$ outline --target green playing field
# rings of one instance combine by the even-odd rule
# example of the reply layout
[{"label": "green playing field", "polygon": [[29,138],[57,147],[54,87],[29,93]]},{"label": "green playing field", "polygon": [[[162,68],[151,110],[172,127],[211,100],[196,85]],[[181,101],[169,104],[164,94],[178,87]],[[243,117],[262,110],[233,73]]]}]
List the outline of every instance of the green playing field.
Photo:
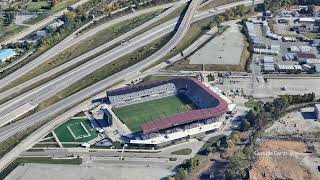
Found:
[{"label": "green playing field", "polygon": [[97,133],[95,129],[91,127],[90,122],[87,118],[74,118],[70,120],[69,120],[61,125],[55,129],[54,130],[54,131],[58,138],[60,142],[87,142],[97,137]]},{"label": "green playing field", "polygon": [[151,121],[157,118],[164,117],[171,115],[176,113],[189,111],[188,104],[192,104],[186,97],[176,96],[167,97],[150,101],[145,102],[126,106],[112,109],[119,118],[131,131],[136,132],[140,131],[140,125],[146,122]]}]

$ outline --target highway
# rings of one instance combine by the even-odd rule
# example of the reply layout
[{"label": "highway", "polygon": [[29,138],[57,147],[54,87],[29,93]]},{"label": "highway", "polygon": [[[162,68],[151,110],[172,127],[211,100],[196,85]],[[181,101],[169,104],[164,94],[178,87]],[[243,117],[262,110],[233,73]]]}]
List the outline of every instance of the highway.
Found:
[{"label": "highway", "polygon": [[[44,100],[54,95],[65,88],[69,85],[94,71],[100,67],[111,62],[116,59],[145,45],[146,45],[159,37],[168,33],[172,31],[174,27],[177,20],[173,19],[174,23],[168,22],[159,26],[164,29],[159,29],[159,27],[152,29],[149,31],[134,38],[127,43],[123,46],[120,46],[98,57],[63,75],[50,82],[49,82],[14,99],[5,103],[1,107],[0,114],[5,114],[11,111],[26,103],[30,103],[35,105]],[[170,44],[168,43],[165,47],[144,61],[143,65],[146,67],[145,61],[150,65],[162,57],[161,54],[165,54],[171,50],[176,44]],[[240,3],[237,3],[221,8],[214,13],[211,11],[204,12],[197,16],[193,21],[198,20],[223,12],[226,9],[237,5]],[[6,119],[1,119],[0,117],[0,121],[9,121]],[[174,39],[174,42],[179,42],[179,39]],[[163,51],[164,48],[166,48],[168,50]],[[136,66],[140,66],[142,64],[139,64]],[[168,45],[171,45],[169,48]]]},{"label": "highway", "polygon": [[[139,11],[137,11],[128,15],[122,16],[99,26],[84,33],[77,37],[77,33],[90,24],[92,23],[90,22],[77,30],[50,49],[29,63],[12,73],[5,77],[0,80],[0,88],[2,88],[25,74],[29,72],[41,64],[42,64],[51,58],[57,55],[66,49],[93,35],[102,30],[112,26],[121,22],[141,15],[147,13],[155,11],[160,9],[164,9],[169,8],[175,5],[177,3],[169,3],[171,4],[166,4],[146,9]],[[101,49],[95,49],[90,53],[96,53],[100,51]],[[184,1],[181,1],[181,5]]]},{"label": "highway", "polygon": [[[72,95],[45,109],[25,118],[10,125],[5,126],[0,129],[0,142],[15,134],[17,132],[21,131],[26,128],[36,123],[44,120],[62,110],[66,108],[71,107],[86,99],[90,97],[94,94],[96,94],[102,91],[113,84],[117,82],[138,72],[152,63],[149,58],[147,58],[139,63],[126,69],[107,78],[97,83],[78,92]],[[210,16],[212,13],[202,13],[201,12],[202,16],[198,16],[199,19]],[[60,84],[68,84],[67,82],[63,82]],[[41,95],[36,93],[35,95],[37,96]],[[46,90],[50,92],[50,89]]]},{"label": "highway", "polygon": [[[60,111],[70,107],[76,106],[80,102],[102,91],[113,84],[119,81],[128,76],[130,76],[138,72],[154,62],[158,57],[151,56],[150,57],[133,66],[130,67],[101,81],[72,95],[45,109],[23,119],[11,125],[5,126],[0,129],[0,141],[4,140],[18,132],[23,130],[31,126],[36,123],[43,121],[54,115]],[[191,22],[190,16],[194,14],[195,8],[191,5],[186,13],[187,17],[183,19],[183,22],[175,35],[169,43],[159,51],[166,54],[166,52],[178,43],[174,41],[180,41],[184,34],[185,34],[186,30],[180,27],[188,28]],[[16,148],[7,156],[15,157],[8,161],[0,161],[0,167],[4,167],[4,163],[12,161],[20,152],[21,149]],[[197,17],[199,19],[211,16],[213,15],[212,11],[210,12],[206,12],[200,13]],[[50,122],[51,127],[55,125],[60,122],[57,121]],[[61,121],[65,120],[66,116],[60,118]],[[31,141],[32,140],[36,140],[36,137],[32,137]],[[198,4],[196,1],[190,4]],[[44,128],[46,129],[50,127],[46,125]],[[31,144],[24,144],[25,147]],[[151,59],[151,57],[154,57],[155,59]],[[192,21],[195,21],[196,17]],[[251,1],[248,2],[251,3]]]},{"label": "highway", "polygon": [[[35,83],[45,79],[74,65],[90,57],[91,57],[97,53],[103,51],[103,50],[111,47],[121,42],[122,41],[127,39],[138,33],[140,31],[154,23],[160,19],[166,16],[171,13],[179,7],[183,3],[176,3],[176,4],[170,7],[170,8],[153,19],[134,29],[114,39],[113,40],[102,45],[67,62],[62,65],[55,68],[34,78],[23,83],[2,93],[0,93],[0,99],[4,99],[3,98],[12,96],[22,90]],[[148,34],[153,33],[155,36],[154,32],[157,31],[155,27],[153,30],[149,31],[151,33],[143,33],[145,34],[140,37],[147,36],[151,36]],[[107,55],[108,55],[109,52],[102,54],[99,59]],[[94,32],[90,31],[90,35]],[[175,22],[173,21],[169,21],[173,23]],[[96,29],[94,31],[98,32]],[[4,106],[3,104],[0,108]],[[161,7],[156,7],[159,8]],[[119,46],[122,47],[124,46]]]}]

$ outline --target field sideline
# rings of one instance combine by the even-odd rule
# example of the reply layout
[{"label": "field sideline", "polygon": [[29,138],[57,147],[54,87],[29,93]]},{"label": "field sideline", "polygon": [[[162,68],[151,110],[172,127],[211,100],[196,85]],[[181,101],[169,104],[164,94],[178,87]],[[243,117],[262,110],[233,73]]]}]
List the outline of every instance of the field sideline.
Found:
[{"label": "field sideline", "polygon": [[188,105],[193,104],[187,98],[179,96],[172,96],[163,98],[131,105],[126,106],[112,109],[113,111],[119,118],[132,132],[136,132],[141,131],[140,126],[144,123],[161,117],[165,117],[176,113],[189,111],[190,109]]}]

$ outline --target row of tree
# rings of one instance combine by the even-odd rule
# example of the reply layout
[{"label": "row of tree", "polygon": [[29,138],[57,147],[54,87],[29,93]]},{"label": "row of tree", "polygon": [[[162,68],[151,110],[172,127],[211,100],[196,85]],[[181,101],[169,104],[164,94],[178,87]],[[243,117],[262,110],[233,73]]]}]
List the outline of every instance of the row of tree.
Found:
[{"label": "row of tree", "polygon": [[314,5],[320,5],[320,0],[265,0],[263,5],[265,10],[270,10],[274,12],[278,11],[279,9],[283,7],[287,7],[291,5],[304,5],[308,6],[308,11],[304,12],[301,13],[306,14],[306,13],[310,14],[313,14],[314,9]]}]

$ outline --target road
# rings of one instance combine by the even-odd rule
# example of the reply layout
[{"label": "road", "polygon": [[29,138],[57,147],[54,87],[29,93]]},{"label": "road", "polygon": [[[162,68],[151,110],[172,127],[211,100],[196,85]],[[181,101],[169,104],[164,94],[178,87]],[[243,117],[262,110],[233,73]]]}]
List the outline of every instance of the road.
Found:
[{"label": "road", "polygon": [[[172,12],[183,3],[176,3],[167,10],[159,15],[155,18],[132,30],[114,39],[113,40],[102,45],[67,62],[62,65],[64,66],[59,66],[51,70],[36,77],[10,89],[0,94],[0,99],[4,99],[3,98],[12,96],[22,90],[35,83],[50,77],[55,74],[76,64],[90,57],[91,57],[97,53],[102,51],[115,45],[118,43],[131,37],[140,31],[154,23],[160,19],[166,16]],[[89,32],[88,33],[92,34],[99,31],[103,28],[99,28],[100,30],[96,30],[96,27],[95,29]],[[107,56],[106,55],[110,52],[107,52],[100,56],[101,57]],[[153,33],[158,30],[155,27],[151,32]],[[149,36],[147,32],[145,34],[141,36],[143,39],[143,36]],[[158,8],[165,7],[169,6],[167,5],[166,6],[156,7]],[[173,20],[172,23],[174,23]],[[105,24],[104,27],[105,29]]]},{"label": "road", "polygon": [[[134,74],[138,72],[152,63],[149,58],[148,58],[135,65],[128,68],[101,81],[72,95],[65,99],[60,101],[57,103],[43,110],[23,119],[11,125],[6,126],[0,129],[0,142],[20,131],[28,127],[37,122],[43,121],[52,115],[68,107],[71,107],[76,104],[89,97],[102,91],[113,84],[121,80],[126,77],[130,77],[133,73]],[[195,20],[207,17],[212,15],[212,13],[201,13]],[[69,83],[68,79],[64,79],[67,81],[63,81],[57,86],[64,86]],[[43,97],[44,95],[34,91],[36,93],[32,93],[36,99],[41,96]],[[48,91],[52,89],[47,89],[42,93],[53,93]],[[58,88],[54,86],[50,88]],[[19,103],[14,105],[19,106]],[[7,111],[11,109],[8,107]],[[13,107],[15,106],[10,106]]]},{"label": "road", "polygon": [[[194,14],[198,4],[201,1],[199,0],[193,0],[190,4],[188,9],[177,31],[174,36],[169,42],[168,44],[163,47],[160,51],[162,50],[164,52],[169,52],[183,37],[187,31],[191,23],[191,20]],[[1,170],[8,162],[10,162],[14,159],[9,159],[9,161],[7,160],[7,161],[2,159],[0,162]],[[33,116],[37,114],[41,114],[39,118],[41,119],[53,113],[51,110],[51,112],[49,111],[43,116],[44,115],[40,113],[36,113],[30,116],[29,117]],[[16,148],[12,151],[14,155],[13,157],[16,157],[15,149],[20,150]],[[121,71],[120,73],[122,72],[127,73],[126,71]],[[59,102],[53,105],[53,106],[57,105]],[[72,98],[73,95],[68,98]],[[78,97],[75,97],[76,99],[77,101]],[[40,119],[36,118],[33,120],[37,119],[38,120]],[[162,56],[165,55],[164,53]],[[148,60],[149,58],[145,59]],[[48,107],[47,109],[44,110],[48,110]],[[132,68],[135,69],[135,68],[136,67]],[[17,127],[18,126],[14,127],[17,128]],[[94,86],[89,86],[92,87]],[[22,121],[17,121],[20,122]]]},{"label": "road", "polygon": [[[130,42],[125,44],[124,46],[120,46],[96,58],[89,62],[84,64],[77,68],[52,81],[47,83],[16,98],[1,105],[0,114],[5,114],[11,111],[26,103],[37,104],[42,101],[54,95],[65,88],[69,85],[79,80],[94,71],[100,67],[113,61],[130,52],[132,52],[140,47],[146,45],[159,37],[168,33],[172,31],[176,23],[167,22],[159,26],[164,29],[155,28],[130,40]],[[141,63],[139,63],[132,67],[142,66],[147,67],[147,65],[150,65],[160,59],[163,55],[167,53],[181,40],[174,37],[173,40],[174,44],[167,43],[161,50],[157,52]],[[237,5],[240,3],[236,3],[229,6],[225,6],[219,10],[200,13],[192,22],[201,19],[223,12],[224,10]],[[186,33],[186,31],[180,32],[176,32],[180,34]],[[0,117],[0,121],[9,121],[6,119],[1,119]],[[187,20],[191,21],[192,17]],[[172,20],[177,22],[177,19]],[[183,29],[189,29],[187,27]]]},{"label": "road", "polygon": [[[57,12],[52,15],[51,15],[45,19],[29,27],[23,31],[11,37],[10,38],[10,39],[0,42],[0,45],[5,44],[17,42],[20,38],[21,39],[27,35],[35,31],[36,31],[41,28],[48,24],[57,18],[61,16],[66,12],[68,12],[67,8],[64,9]],[[74,4],[80,5],[88,1],[89,0],[81,0],[78,2]]]},{"label": "road", "polygon": [[[175,3],[172,3],[168,4],[157,6],[139,11],[137,11],[131,14],[117,18],[84,33],[77,37],[77,33],[90,24],[92,23],[90,23],[80,28],[64,39],[56,45],[29,63],[12,73],[5,77],[0,80],[0,88],[2,88],[25,74],[29,72],[41,64],[42,64],[48,60],[56,55],[57,55],[66,49],[95,34],[100,31],[107,28],[126,20],[142,15],[142,14],[152,12],[161,9],[163,9],[171,7],[175,5]],[[96,53],[100,51],[102,49],[98,49],[96,50],[91,51],[95,53]],[[185,1],[180,1],[183,2]]]},{"label": "road", "polygon": [[[0,108],[0,121],[8,121],[7,119],[1,118],[3,114],[4,115],[10,112],[24,104],[30,103],[35,105],[44,100],[54,95],[60,91],[64,89],[69,85],[77,81],[106,64],[110,63],[115,60],[128,53],[132,52],[137,49],[148,44],[149,43],[158,38],[159,35],[165,35],[173,30],[174,26],[167,26],[164,23],[164,30],[162,29],[154,31],[154,28],[142,34],[137,36],[132,39],[127,43],[125,45],[121,45],[97,57],[73,70],[70,71],[63,75],[32,90],[7,102],[2,104]],[[67,66],[61,66],[53,71],[58,72],[57,69],[59,70]],[[27,85],[31,82],[27,82],[19,86]],[[83,60],[81,58],[77,58],[76,62]],[[19,87],[15,88],[14,87],[12,92],[19,89]],[[45,75],[53,73],[52,71],[45,74]],[[6,97],[2,93],[1,97]],[[9,90],[8,92],[4,93],[8,95]],[[5,123],[0,123],[1,124]]]},{"label": "road", "polygon": [[[36,123],[43,121],[56,114],[56,113],[69,107],[72,107],[76,105],[80,102],[103,90],[127,76],[130,76],[139,71],[143,69],[148,65],[148,61],[143,61],[136,65],[126,69],[103,80],[70,96],[47,108],[23,119],[11,125],[6,126],[0,129],[0,141],[4,140],[20,131],[22,131]],[[28,138],[21,143],[3,158],[1,159],[0,164],[1,170],[8,163],[15,159],[16,156],[22,152],[20,151],[30,146],[30,142],[35,142],[38,138],[37,136],[31,136],[30,139]],[[74,112],[68,110],[68,113],[60,117],[60,121],[55,120],[51,122],[39,130],[49,130],[45,132],[47,132],[57,124],[64,121],[66,118],[71,117]],[[201,13],[198,17],[208,17],[212,15],[209,11],[206,13]],[[34,134],[37,135],[38,133]]]},{"label": "road", "polygon": [[[127,77],[129,77],[133,75],[141,70],[146,67],[150,64],[150,59],[145,59],[139,63],[126,69],[107,78],[99,82],[80,91],[68,97],[49,107],[45,109],[12,124],[4,127],[0,128],[0,142],[4,140],[18,132],[23,130],[28,127],[36,123],[44,120],[62,110],[66,108],[71,107],[86,99],[90,97],[94,94],[98,93]],[[200,19],[211,15],[211,13],[202,13],[202,17],[201,15],[196,18]],[[64,82],[60,84],[64,84],[68,82]],[[40,95],[39,93],[35,95]]]}]

